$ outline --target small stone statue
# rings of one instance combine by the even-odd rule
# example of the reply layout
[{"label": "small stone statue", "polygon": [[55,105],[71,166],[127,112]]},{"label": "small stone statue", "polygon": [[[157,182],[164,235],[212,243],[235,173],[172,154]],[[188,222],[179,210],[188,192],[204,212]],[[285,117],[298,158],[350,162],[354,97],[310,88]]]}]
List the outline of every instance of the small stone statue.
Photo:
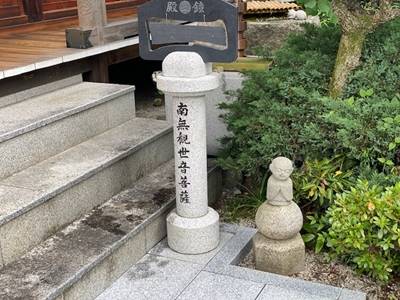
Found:
[{"label": "small stone statue", "polygon": [[267,186],[267,202],[272,205],[282,206],[283,205],[289,205],[293,199],[293,185],[292,180],[289,178],[293,171],[293,165],[292,161],[287,158],[283,157],[278,157],[273,160],[269,167],[272,174],[268,181]]},{"label": "small stone statue", "polygon": [[307,20],[307,16],[306,12],[302,10],[298,10],[290,9],[288,12],[288,19],[301,20]]},{"label": "small stone statue", "polygon": [[270,167],[272,174],[268,181],[267,188],[267,199],[257,210],[255,221],[258,231],[253,240],[256,265],[256,269],[264,271],[287,275],[293,274],[304,270],[305,260],[305,245],[299,233],[303,225],[303,216],[301,211],[297,204],[293,201],[293,185],[290,176],[293,171],[293,165],[292,161],[284,157],[278,157],[271,162]]}]

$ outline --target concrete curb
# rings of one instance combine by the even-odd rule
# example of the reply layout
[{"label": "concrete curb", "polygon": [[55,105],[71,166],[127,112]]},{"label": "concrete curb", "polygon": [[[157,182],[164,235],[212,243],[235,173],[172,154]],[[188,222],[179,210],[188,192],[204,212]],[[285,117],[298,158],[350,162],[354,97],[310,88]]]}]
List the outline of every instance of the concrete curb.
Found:
[{"label": "concrete curb", "polygon": [[252,248],[252,239],[257,231],[256,229],[229,225],[224,225],[231,232],[236,231],[234,236],[229,240],[221,250],[208,264],[204,270],[213,273],[229,276],[236,278],[265,284],[286,289],[292,289],[301,293],[305,293],[321,297],[326,297],[331,299],[346,300],[365,300],[366,296],[364,293],[350,290],[302,280],[265,272],[240,267],[236,265],[247,255]]}]

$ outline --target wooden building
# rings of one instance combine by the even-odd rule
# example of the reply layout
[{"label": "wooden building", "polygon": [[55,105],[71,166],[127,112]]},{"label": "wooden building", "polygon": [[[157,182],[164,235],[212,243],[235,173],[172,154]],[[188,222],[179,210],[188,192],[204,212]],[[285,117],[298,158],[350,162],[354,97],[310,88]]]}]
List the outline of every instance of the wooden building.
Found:
[{"label": "wooden building", "polygon": [[[77,16],[77,0],[0,0],[0,26],[7,26],[37,22],[45,20],[53,20],[68,17]],[[134,7],[145,1],[143,0],[106,0],[107,6],[107,10],[109,11]]]},{"label": "wooden building", "polygon": [[[4,79],[26,74],[23,79],[37,77],[42,73],[74,75],[69,73],[84,74],[84,79],[89,81],[108,82],[108,66],[138,57],[137,19],[136,15],[138,6],[147,0],[0,0],[0,97],[5,92],[1,87]],[[79,28],[83,32],[87,29],[93,30],[91,41],[94,47],[86,49],[75,49],[67,47],[68,38],[65,33],[67,28]],[[239,31],[239,46],[242,55],[245,44],[243,36],[245,25],[241,21]],[[239,5],[241,14],[244,8],[243,3]],[[102,13],[102,9],[107,11]]]}]

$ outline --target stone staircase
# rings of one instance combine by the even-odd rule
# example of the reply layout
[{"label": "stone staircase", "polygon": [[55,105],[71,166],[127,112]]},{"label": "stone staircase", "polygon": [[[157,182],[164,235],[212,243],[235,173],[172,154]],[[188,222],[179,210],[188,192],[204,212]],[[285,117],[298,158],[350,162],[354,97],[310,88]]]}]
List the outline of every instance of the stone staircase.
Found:
[{"label": "stone staircase", "polygon": [[[167,122],[135,117],[134,87],[128,86],[82,82],[80,75],[0,99],[0,299],[93,299],[165,236],[165,217],[174,204],[174,182],[172,129]],[[215,168],[211,168],[210,199],[215,198],[220,178]]]}]

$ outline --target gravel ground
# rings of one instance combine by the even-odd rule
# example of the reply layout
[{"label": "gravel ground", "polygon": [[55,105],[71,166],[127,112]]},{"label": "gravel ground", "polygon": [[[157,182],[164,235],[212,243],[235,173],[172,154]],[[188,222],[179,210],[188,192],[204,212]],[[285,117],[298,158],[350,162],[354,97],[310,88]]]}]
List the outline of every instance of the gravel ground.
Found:
[{"label": "gravel ground", "polygon": [[145,99],[137,99],[136,102],[136,115],[137,117],[146,118],[150,118],[160,120],[164,120],[166,119],[165,112],[165,106],[164,101],[159,98],[153,99],[149,98]]}]

